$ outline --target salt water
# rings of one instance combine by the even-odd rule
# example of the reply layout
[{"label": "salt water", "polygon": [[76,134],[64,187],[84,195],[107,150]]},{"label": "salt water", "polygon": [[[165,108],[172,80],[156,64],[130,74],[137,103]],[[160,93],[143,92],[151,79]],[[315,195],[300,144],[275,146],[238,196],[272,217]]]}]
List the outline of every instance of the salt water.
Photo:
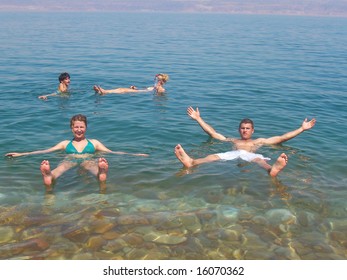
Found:
[{"label": "salt water", "polygon": [[[126,13],[1,13],[0,22],[0,150],[2,154],[46,149],[72,136],[68,121],[73,115],[81,113],[89,118],[87,138],[96,138],[112,150],[150,154],[147,158],[124,155],[104,155],[110,164],[106,193],[100,193],[96,179],[79,167],[71,170],[58,179],[52,194],[45,193],[39,168],[42,159],[48,159],[53,168],[65,158],[63,152],[1,159],[0,165],[0,255],[2,259],[309,259],[346,259],[347,234],[346,144],[347,66],[347,20],[343,18],[269,16]],[[219,132],[230,137],[238,137],[238,124],[241,118],[251,118],[255,123],[254,137],[272,137],[299,128],[305,118],[317,118],[314,128],[281,145],[261,148],[258,152],[275,160],[284,151],[290,159],[287,166],[274,181],[259,166],[239,161],[217,162],[185,170],[174,154],[174,146],[179,142],[192,157],[201,157],[209,154],[231,150],[230,144],[210,139],[186,113],[187,106],[199,107],[202,117]],[[162,96],[151,93],[97,96],[92,89],[94,83],[107,88],[135,86],[141,87],[152,86],[155,73],[169,73],[170,79]],[[39,100],[38,96],[56,91],[59,75],[63,71],[71,74],[71,95],[67,97],[50,97],[47,101]]]}]

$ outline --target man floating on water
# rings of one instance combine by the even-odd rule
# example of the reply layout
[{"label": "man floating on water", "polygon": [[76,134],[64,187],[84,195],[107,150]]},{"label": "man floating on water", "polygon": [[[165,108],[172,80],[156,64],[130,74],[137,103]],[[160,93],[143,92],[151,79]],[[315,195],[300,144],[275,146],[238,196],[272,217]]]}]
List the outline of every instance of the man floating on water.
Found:
[{"label": "man floating on water", "polygon": [[194,159],[188,155],[180,144],[176,145],[175,150],[175,155],[186,168],[188,168],[205,163],[222,160],[232,160],[240,158],[246,161],[256,163],[267,171],[270,176],[275,177],[284,169],[288,161],[287,154],[283,153],[278,157],[275,163],[272,166],[266,162],[271,158],[267,158],[260,154],[253,153],[259,148],[264,145],[273,145],[282,143],[291,139],[297,136],[303,132],[310,129],[315,125],[316,121],[314,118],[308,122],[307,117],[303,122],[300,128],[284,134],[280,136],[276,136],[268,138],[263,138],[251,139],[254,132],[254,124],[252,120],[246,119],[241,120],[239,127],[239,132],[241,139],[229,138],[219,133],[210,125],[205,122],[201,116],[198,108],[194,109],[190,106],[187,111],[187,113],[192,119],[196,121],[205,132],[213,138],[223,141],[234,143],[235,150],[223,153],[212,154],[202,158]]}]

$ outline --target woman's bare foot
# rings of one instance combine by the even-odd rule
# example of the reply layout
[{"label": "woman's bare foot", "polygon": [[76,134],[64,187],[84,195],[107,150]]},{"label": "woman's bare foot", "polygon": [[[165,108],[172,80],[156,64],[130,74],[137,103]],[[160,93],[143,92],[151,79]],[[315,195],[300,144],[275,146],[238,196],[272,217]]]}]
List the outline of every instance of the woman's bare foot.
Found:
[{"label": "woman's bare foot", "polygon": [[102,95],[106,94],[105,90],[99,86],[98,85],[94,85],[93,88],[95,92],[101,95]]},{"label": "woman's bare foot", "polygon": [[52,190],[52,186],[53,180],[54,179],[51,170],[50,165],[48,160],[43,160],[40,167],[41,173],[43,177],[43,181],[46,187],[47,191],[48,191]]},{"label": "woman's bare foot", "polygon": [[277,160],[272,167],[269,172],[270,176],[275,177],[279,174],[278,173],[282,171],[287,164],[288,160],[288,158],[286,154],[284,153],[282,153],[278,158]]},{"label": "woman's bare foot", "polygon": [[106,159],[104,158],[99,158],[98,163],[98,178],[100,182],[106,182],[108,169],[108,163]]},{"label": "woman's bare foot", "polygon": [[193,159],[189,157],[187,153],[186,153],[183,148],[179,143],[175,148],[175,154],[178,159],[179,160],[180,160],[183,165],[188,168],[193,166]]},{"label": "woman's bare foot", "polygon": [[96,93],[100,94],[99,86],[95,85],[94,84],[93,88]]}]

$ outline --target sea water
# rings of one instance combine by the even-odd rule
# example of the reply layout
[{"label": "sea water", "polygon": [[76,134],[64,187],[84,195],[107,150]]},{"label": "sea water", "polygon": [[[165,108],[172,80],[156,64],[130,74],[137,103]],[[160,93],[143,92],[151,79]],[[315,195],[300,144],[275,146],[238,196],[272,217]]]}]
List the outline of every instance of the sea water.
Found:
[{"label": "sea water", "polygon": [[[100,193],[96,178],[78,167],[68,171],[57,180],[53,193],[46,194],[39,168],[41,161],[47,158],[53,168],[64,159],[64,152],[9,158],[3,157],[0,163],[0,257],[4,259],[346,259],[347,237],[346,166],[347,44],[346,18],[277,16],[126,13],[1,13],[0,22],[0,150],[2,154],[46,149],[61,141],[72,137],[68,122],[73,115],[81,113],[88,117],[88,138],[98,139],[111,150],[132,153],[148,153],[149,157],[102,154],[110,162],[106,193]],[[274,161],[283,151],[289,156],[288,166],[273,180],[259,166],[240,161],[216,162],[185,170],[174,154],[175,145],[180,143],[189,155],[196,158],[233,149],[230,144],[211,139],[186,113],[187,106],[198,107],[204,120],[225,136],[238,137],[238,124],[241,118],[251,118],[255,124],[254,138],[280,135],[299,128],[304,119],[317,118],[314,128],[281,145],[261,148],[258,152]],[[91,88],[96,84],[108,89],[135,85],[140,88],[152,86],[155,74],[162,72],[171,75],[165,93],[160,95],[149,93],[98,96]],[[64,97],[49,97],[47,101],[39,100],[38,96],[54,92],[58,85],[58,75],[67,71],[71,76],[71,95]]]}]

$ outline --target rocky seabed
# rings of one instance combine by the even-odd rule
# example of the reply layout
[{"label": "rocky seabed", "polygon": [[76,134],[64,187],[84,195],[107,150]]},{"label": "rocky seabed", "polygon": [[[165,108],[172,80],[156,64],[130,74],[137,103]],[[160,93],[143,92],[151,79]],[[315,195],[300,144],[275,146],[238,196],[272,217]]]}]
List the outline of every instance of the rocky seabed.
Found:
[{"label": "rocky seabed", "polygon": [[244,195],[242,199],[231,198],[234,203],[225,204],[227,196],[214,197],[213,203],[207,203],[206,198],[166,199],[139,199],[135,197],[118,197],[116,201],[101,195],[92,194],[75,201],[74,205],[54,206],[54,195],[49,203],[39,206],[35,205],[7,206],[0,207],[0,259],[57,259],[80,260],[88,259],[105,260],[111,259],[128,260],[151,260],[155,259],[174,260],[187,259],[218,260],[234,259],[243,260],[270,260],[347,259],[347,229],[346,208],[341,210],[341,205],[336,206],[339,210],[318,200],[308,203],[302,208],[303,202],[297,199],[295,203],[281,203],[282,208],[276,207],[269,201],[247,202],[250,196]]}]

